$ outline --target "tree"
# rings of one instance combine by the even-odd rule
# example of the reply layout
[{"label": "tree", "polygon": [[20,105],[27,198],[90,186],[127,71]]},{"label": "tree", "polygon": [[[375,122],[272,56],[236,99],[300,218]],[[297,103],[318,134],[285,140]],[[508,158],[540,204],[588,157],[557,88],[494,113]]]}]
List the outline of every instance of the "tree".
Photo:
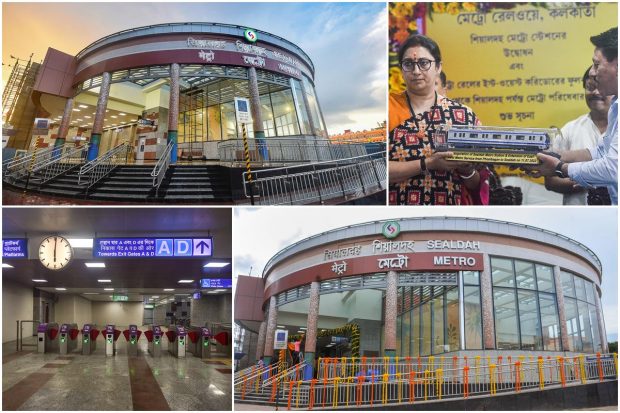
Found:
[{"label": "tree", "polygon": [[617,353],[618,351],[618,341],[614,341],[616,342],[609,342],[608,344],[609,352],[612,353]]}]

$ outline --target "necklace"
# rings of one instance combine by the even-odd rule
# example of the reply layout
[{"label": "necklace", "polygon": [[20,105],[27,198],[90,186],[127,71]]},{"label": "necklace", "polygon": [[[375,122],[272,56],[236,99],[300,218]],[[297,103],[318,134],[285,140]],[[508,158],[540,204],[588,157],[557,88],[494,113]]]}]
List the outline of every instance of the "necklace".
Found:
[{"label": "necklace", "polygon": [[[407,101],[410,111],[411,114],[415,119],[416,115],[416,114],[413,108],[412,103],[409,96],[407,92],[405,90],[405,96],[406,94]],[[434,102],[430,109],[432,110],[436,105],[437,107],[438,94],[435,90],[434,97]]]}]

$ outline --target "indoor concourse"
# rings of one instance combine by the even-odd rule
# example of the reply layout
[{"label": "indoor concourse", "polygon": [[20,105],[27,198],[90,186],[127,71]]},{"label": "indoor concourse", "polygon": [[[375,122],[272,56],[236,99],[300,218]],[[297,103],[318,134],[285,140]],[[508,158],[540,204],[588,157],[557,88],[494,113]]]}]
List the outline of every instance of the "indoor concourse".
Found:
[{"label": "indoor concourse", "polygon": [[9,410],[231,410],[232,314],[230,209],[128,209],[50,208],[15,209],[5,208],[3,214],[3,409]]}]

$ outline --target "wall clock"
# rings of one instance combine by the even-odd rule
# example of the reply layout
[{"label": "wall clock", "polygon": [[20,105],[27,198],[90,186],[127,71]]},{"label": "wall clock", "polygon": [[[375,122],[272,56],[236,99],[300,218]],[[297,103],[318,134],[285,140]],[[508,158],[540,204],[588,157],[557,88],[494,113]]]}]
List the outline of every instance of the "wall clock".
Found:
[{"label": "wall clock", "polygon": [[39,248],[39,259],[45,267],[51,270],[59,270],[65,268],[70,262],[73,256],[73,251],[68,240],[60,236],[49,236],[42,241]]}]

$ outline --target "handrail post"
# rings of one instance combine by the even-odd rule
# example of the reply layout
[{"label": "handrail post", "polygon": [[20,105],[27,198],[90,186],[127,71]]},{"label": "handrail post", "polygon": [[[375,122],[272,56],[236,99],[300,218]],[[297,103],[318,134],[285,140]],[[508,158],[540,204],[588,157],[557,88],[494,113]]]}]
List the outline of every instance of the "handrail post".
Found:
[{"label": "handrail post", "polygon": [[364,195],[368,194],[367,193],[363,180],[363,179],[359,163],[355,164],[355,165],[361,185]]},{"label": "handrail post", "polygon": [[19,327],[19,320],[16,320],[16,351],[20,351],[19,344],[20,340],[19,339],[19,332],[20,334]]},{"label": "handrail post", "polygon": [[[317,185],[317,189],[319,197],[319,201],[322,206],[323,204],[323,202],[321,188],[321,183],[319,179],[319,184]],[[316,174],[316,166],[317,165],[313,164],[313,176],[312,180],[314,181],[314,178]]]}]

